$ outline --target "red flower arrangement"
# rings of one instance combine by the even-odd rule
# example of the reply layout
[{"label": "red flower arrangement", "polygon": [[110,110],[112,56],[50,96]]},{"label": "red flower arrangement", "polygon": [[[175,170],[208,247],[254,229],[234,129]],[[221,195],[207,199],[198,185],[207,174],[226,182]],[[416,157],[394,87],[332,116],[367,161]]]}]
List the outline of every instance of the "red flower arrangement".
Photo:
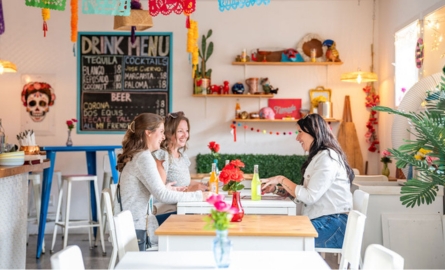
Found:
[{"label": "red flower arrangement", "polygon": [[243,162],[237,159],[232,161],[224,167],[219,175],[219,180],[224,183],[223,190],[226,191],[238,191],[243,189],[245,186],[239,183],[244,179],[244,174],[241,170],[240,168],[244,168],[244,166],[245,166]]},{"label": "red flower arrangement", "polygon": [[214,159],[218,159],[219,157],[219,155],[220,145],[215,142],[216,141],[211,141],[208,145],[208,147],[211,151],[212,156],[213,154]]},{"label": "red flower arrangement", "polygon": [[369,119],[366,125],[367,131],[365,134],[366,141],[370,146],[367,151],[375,152],[379,149],[377,148],[379,143],[376,130],[378,123],[377,112],[372,109],[373,107],[378,105],[380,101],[379,99],[379,95],[376,94],[372,82],[365,87],[364,86],[363,91],[367,94],[366,99],[365,105],[367,109],[370,109]]},{"label": "red flower arrangement", "polygon": [[69,130],[72,130],[74,127],[74,123],[75,123],[79,122],[75,119],[70,119],[72,120],[67,120],[66,123]]}]

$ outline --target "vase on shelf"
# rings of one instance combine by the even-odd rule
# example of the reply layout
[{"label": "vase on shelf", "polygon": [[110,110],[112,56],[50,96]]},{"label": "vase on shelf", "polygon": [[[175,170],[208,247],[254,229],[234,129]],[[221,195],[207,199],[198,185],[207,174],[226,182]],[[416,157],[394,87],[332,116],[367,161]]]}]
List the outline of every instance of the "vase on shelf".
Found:
[{"label": "vase on shelf", "polygon": [[244,216],[244,211],[241,203],[240,192],[238,191],[233,191],[232,198],[232,207],[236,208],[237,209],[237,213],[233,214],[233,216],[231,220],[231,222],[241,222]]},{"label": "vase on shelf", "polygon": [[389,177],[390,173],[390,171],[388,167],[387,163],[382,163],[384,164],[383,167],[382,171],[382,175],[384,175],[388,177]]},{"label": "vase on shelf", "polygon": [[220,268],[228,268],[230,264],[230,259],[232,247],[232,243],[230,239],[228,239],[228,230],[217,230],[216,233],[216,237],[214,238],[213,245],[213,250],[215,262],[217,267]]},{"label": "vase on shelf", "polygon": [[71,137],[71,131],[73,130],[68,130],[68,137],[66,142],[66,146],[72,146],[73,144]]}]

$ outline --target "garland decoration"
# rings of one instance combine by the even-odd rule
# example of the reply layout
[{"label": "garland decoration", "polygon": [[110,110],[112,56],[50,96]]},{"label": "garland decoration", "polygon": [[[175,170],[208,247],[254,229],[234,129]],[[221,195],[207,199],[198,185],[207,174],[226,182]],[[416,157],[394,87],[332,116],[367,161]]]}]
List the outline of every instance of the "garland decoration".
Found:
[{"label": "garland decoration", "polygon": [[78,0],[71,0],[70,5],[71,3],[71,40],[73,43],[73,52],[74,56],[76,56],[75,51],[75,43],[77,42],[78,26]]},{"label": "garland decoration", "polygon": [[199,62],[199,58],[198,39],[199,32],[198,31],[198,22],[193,20],[190,20],[190,28],[188,29],[187,38],[187,52],[191,54],[191,60],[193,68],[192,73],[192,77],[193,79],[198,64]]},{"label": "garland decoration", "polygon": [[249,131],[260,133],[272,135],[277,135],[277,136],[281,135],[285,136],[286,135],[298,134],[298,131],[283,131],[283,132],[267,130],[263,129],[264,130],[261,129],[246,125],[243,125],[242,123],[235,121],[234,120],[230,126],[230,127],[233,131],[234,138],[234,142],[236,142],[236,128],[243,126],[241,127],[245,129],[243,130],[251,130]]},{"label": "garland decoration", "polygon": [[43,25],[44,37],[46,37],[46,33],[48,30],[47,24],[46,21],[50,19],[50,9],[46,8],[43,8],[42,11]]},{"label": "garland decoration", "polygon": [[371,108],[378,105],[380,101],[379,96],[376,92],[373,86],[373,83],[369,83],[362,89],[367,95],[365,104],[366,108],[370,110],[369,118],[366,124],[367,131],[365,134],[366,142],[371,145],[367,150],[371,152],[376,152],[378,149],[379,141],[377,135],[376,129],[378,124],[378,116],[376,111]]}]

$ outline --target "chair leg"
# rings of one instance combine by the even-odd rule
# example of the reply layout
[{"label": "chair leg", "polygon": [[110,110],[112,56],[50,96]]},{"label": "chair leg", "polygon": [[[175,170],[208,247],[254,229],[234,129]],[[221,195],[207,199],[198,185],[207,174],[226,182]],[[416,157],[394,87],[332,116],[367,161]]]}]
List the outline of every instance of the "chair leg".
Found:
[{"label": "chair leg", "polygon": [[[94,237],[94,232],[93,227],[88,227],[88,236],[90,249],[93,249],[95,245],[95,240],[92,244],[91,236],[93,235]],[[89,219],[88,223],[89,225],[93,225],[92,211],[91,206],[91,196],[88,196],[89,200],[89,204],[88,202],[89,208],[88,206],[89,212]],[[91,189],[90,182],[92,181],[88,181],[87,183],[89,192],[87,193],[90,194],[91,194]],[[99,212],[98,215],[100,214]]]},{"label": "chair leg", "polygon": [[99,194],[99,190],[97,185],[97,181],[94,181],[94,189],[96,201],[97,215],[99,227],[98,229],[100,234],[101,243],[103,252],[103,256],[104,255],[106,254],[105,247],[104,238],[103,227],[102,218],[100,213]]},{"label": "chair leg", "polygon": [[113,247],[111,256],[109,264],[108,269],[114,269],[115,267],[117,256],[118,254],[117,247]]},{"label": "chair leg", "polygon": [[[36,176],[33,181],[33,192],[35,205],[36,211],[36,216],[37,224],[41,223],[40,222],[40,218],[41,202],[41,192],[40,190],[41,186],[40,175],[36,175]],[[45,242],[43,242],[42,247],[42,253],[45,253]]]},{"label": "chair leg", "polygon": [[70,181],[68,181],[67,195],[66,204],[65,223],[65,227],[63,243],[63,249],[66,248],[67,244],[69,227],[70,206],[71,199],[71,195],[72,189],[71,191],[72,186],[72,182]]},{"label": "chair leg", "polygon": [[57,227],[60,226],[56,224],[59,222],[60,222],[62,204],[63,190],[63,183],[59,192],[58,201],[57,206],[55,222],[54,229],[53,238],[50,252],[53,253],[54,251],[54,247],[57,235]]},{"label": "chair leg", "polygon": [[[59,194],[62,193],[63,193],[63,188],[62,175],[63,174],[59,171],[53,173],[53,177],[55,174],[57,178],[58,190]],[[63,238],[65,228],[63,226],[62,228],[62,240]],[[60,217],[62,217],[62,208],[59,209],[61,210],[57,210],[60,212]],[[63,205],[63,198],[62,196],[61,205]]]}]

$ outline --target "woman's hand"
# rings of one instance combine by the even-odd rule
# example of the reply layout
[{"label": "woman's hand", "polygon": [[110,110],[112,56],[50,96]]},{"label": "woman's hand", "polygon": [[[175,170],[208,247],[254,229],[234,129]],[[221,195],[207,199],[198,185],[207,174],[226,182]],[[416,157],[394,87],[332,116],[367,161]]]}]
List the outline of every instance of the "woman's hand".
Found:
[{"label": "woman's hand", "polygon": [[187,190],[188,192],[192,192],[200,190],[203,191],[208,191],[209,189],[210,188],[206,185],[196,181],[191,181],[191,182]]},{"label": "woman's hand", "polygon": [[266,187],[264,183],[262,183],[261,186],[262,194],[271,193],[273,193],[275,191],[276,187],[276,185],[274,184],[267,186]]},{"label": "woman's hand", "polygon": [[166,184],[166,188],[170,190],[183,192],[187,190],[187,187],[180,187],[172,186],[176,184],[176,182],[170,182]]},{"label": "woman's hand", "polygon": [[[275,186],[282,183],[283,176],[279,175],[280,176],[269,177],[271,178],[262,179],[262,188],[263,192],[268,193],[272,192],[275,190]],[[272,190],[271,188],[272,186]]]}]

